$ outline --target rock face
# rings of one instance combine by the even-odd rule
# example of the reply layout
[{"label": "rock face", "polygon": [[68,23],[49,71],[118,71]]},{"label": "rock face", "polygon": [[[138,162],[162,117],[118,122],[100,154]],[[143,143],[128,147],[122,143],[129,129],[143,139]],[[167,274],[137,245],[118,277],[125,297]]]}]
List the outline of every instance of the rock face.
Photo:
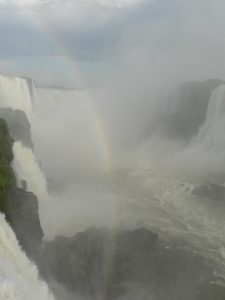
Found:
[{"label": "rock face", "polygon": [[43,232],[41,226],[38,211],[38,202],[36,196],[32,193],[16,187],[17,186],[13,186],[9,193],[10,220],[10,224],[14,231],[21,245],[28,255],[33,256],[38,250],[41,244],[43,236]]},{"label": "rock face", "polygon": [[[183,300],[225,300],[225,288],[217,284],[212,268],[208,266],[202,257],[198,255],[180,241],[175,243],[169,243],[163,240],[156,234],[144,228],[133,230],[119,230],[99,229],[91,228],[72,237],[56,237],[54,241],[49,242],[43,241],[43,234],[38,213],[38,202],[36,196],[26,190],[26,182],[23,183],[23,189],[16,187],[15,177],[10,165],[13,158],[12,147],[13,141],[10,136],[16,141],[20,141],[27,147],[32,147],[32,143],[30,131],[30,125],[24,113],[20,111],[9,109],[0,109],[0,116],[7,120],[9,131],[5,121],[0,119],[0,211],[5,214],[21,245],[27,254],[36,262],[41,274],[46,280],[54,293],[57,300],[87,299],[98,300]],[[211,93],[222,81],[213,80],[205,83],[187,83],[181,86],[178,94],[176,110],[172,111],[167,119],[163,118],[162,128],[166,134],[175,138],[189,139],[195,134],[204,120],[207,107]],[[225,194],[224,187],[217,185],[197,187],[192,193],[202,198],[210,198],[222,201]],[[29,87],[32,88],[32,81]]]},{"label": "rock face", "polygon": [[[16,181],[11,165],[13,159],[13,155],[12,151],[13,141],[10,136],[6,121],[0,118],[0,211],[5,214],[7,220],[13,229],[21,245],[28,254],[34,254],[38,245],[40,246],[43,235],[38,213],[38,204],[37,199],[32,193],[25,191],[26,185],[24,183],[24,189],[20,189],[16,187]],[[11,130],[15,133],[14,137],[20,138],[24,137],[24,141],[30,144],[29,135],[29,127],[22,113],[18,111],[5,110],[8,112],[8,119],[16,121],[11,123]],[[21,120],[25,121],[21,127],[14,128],[19,121],[19,124]],[[24,136],[22,134],[23,127],[26,123],[26,132]],[[21,115],[21,119],[17,117]]]},{"label": "rock face", "polygon": [[222,185],[217,184],[215,183],[211,183],[213,184],[201,185],[195,188],[192,192],[192,194],[201,198],[205,199],[209,199],[215,201],[217,202],[215,203],[222,202],[225,204],[225,187]]},{"label": "rock face", "polygon": [[189,140],[198,133],[199,127],[203,124],[206,117],[207,108],[209,103],[210,98],[212,93],[216,88],[224,83],[223,81],[216,79],[199,82],[190,82],[182,83],[172,95],[171,95],[166,108],[165,114],[162,115],[160,119],[162,133],[166,135],[167,137],[180,139]]},{"label": "rock face", "polygon": [[0,119],[0,211],[4,212],[6,216],[7,220],[9,216],[9,206],[8,197],[9,191],[14,181],[14,176],[13,171],[10,164],[13,159],[12,146],[13,142],[9,134],[6,122],[2,119]]},{"label": "rock face", "polygon": [[[46,279],[56,296],[59,300],[80,299],[127,299],[178,300],[182,299],[193,300],[225,300],[225,289],[215,284],[210,284],[210,282],[215,280],[211,269],[205,265],[203,258],[181,247],[166,244],[155,234],[146,229],[142,228],[131,231],[121,230],[114,232],[109,230],[92,228],[84,232],[78,234],[73,237],[59,237],[52,241],[44,244],[38,263],[42,276]],[[59,294],[62,289],[58,288],[62,286],[67,293]]]},{"label": "rock face", "polygon": [[14,110],[10,108],[0,108],[0,118],[3,118],[7,123],[10,135],[13,139],[15,141],[21,141],[24,146],[32,148],[33,146],[31,135],[30,127],[31,127],[26,115],[23,111],[18,110]]}]

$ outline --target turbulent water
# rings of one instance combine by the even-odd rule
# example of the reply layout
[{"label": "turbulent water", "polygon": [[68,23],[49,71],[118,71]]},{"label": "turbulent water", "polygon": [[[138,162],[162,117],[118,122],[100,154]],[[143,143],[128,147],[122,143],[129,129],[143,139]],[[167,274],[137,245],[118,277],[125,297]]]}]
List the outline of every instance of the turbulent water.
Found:
[{"label": "turbulent water", "polygon": [[48,199],[47,198],[47,183],[43,173],[31,149],[24,146],[23,146],[21,142],[15,142],[13,146],[14,159],[13,163],[13,167],[19,179],[24,180],[26,181],[28,190],[33,192],[38,198],[40,201]]},{"label": "turbulent water", "polygon": [[[38,271],[36,266],[28,260],[17,241],[14,233],[4,218],[0,213],[0,300],[23,300],[34,299],[53,300],[54,298],[49,291],[47,285],[40,280]],[[20,142],[16,142],[13,148],[14,158],[13,166],[18,177],[18,180],[26,180],[28,185],[28,189],[32,191],[42,199],[47,194],[46,185],[46,181],[31,149],[24,147]],[[1,107],[10,107],[24,111],[30,119],[31,118],[32,110],[32,90],[28,83],[25,79],[11,78],[0,76],[0,91]]]},{"label": "turbulent water", "polygon": [[[34,192],[40,199],[40,211],[46,237],[51,238],[57,234],[71,235],[94,225],[99,227],[108,226],[127,228],[145,227],[158,233],[166,240],[179,240],[190,250],[203,256],[218,278],[217,282],[224,284],[225,280],[225,222],[224,218],[225,208],[225,173],[224,169],[225,149],[225,85],[221,83],[205,83],[213,87],[199,92],[200,96],[195,92],[191,94],[178,94],[167,102],[158,113],[158,122],[149,136],[138,140],[138,145],[132,148],[124,161],[124,150],[122,150],[116,166],[110,166],[113,160],[109,152],[113,147],[106,145],[106,139],[95,110],[86,92],[78,91],[36,88],[24,79],[16,79],[0,77],[1,106],[24,110],[31,123],[35,149],[38,160],[32,150],[25,147],[20,143],[14,143],[14,168],[20,180],[27,180],[28,189]],[[10,286],[13,280],[17,285],[17,272],[7,274],[3,271],[9,268],[2,255],[6,255],[11,267],[18,259],[11,255],[13,246],[22,258],[25,259],[13,236],[13,245],[6,248],[0,258],[2,266],[0,273],[4,288],[0,290],[7,292],[13,300],[14,293]],[[29,292],[30,280],[26,270],[22,269],[23,284],[28,286],[20,285],[17,293]],[[10,244],[12,233],[2,218],[3,228],[7,229],[0,241],[0,245],[5,242]],[[44,173],[38,162],[39,158],[43,165]],[[190,98],[189,105],[183,98]],[[47,181],[51,193],[47,193]],[[36,299],[45,299],[45,295]],[[39,288],[42,292],[42,282]],[[47,173],[48,180],[44,177]]]},{"label": "turbulent water", "polygon": [[11,228],[9,226],[2,215],[0,215],[0,300],[27,300],[32,299],[37,300],[41,299],[46,300],[52,300],[54,299],[49,292],[46,284],[39,279],[38,271],[35,265],[31,263],[22,251]]},{"label": "turbulent water", "polygon": [[32,80],[28,80],[14,77],[8,77],[1,75],[0,78],[0,91],[1,103],[1,107],[11,107],[14,109],[19,109],[23,111],[27,114],[28,117],[30,117],[32,113],[32,104],[33,88],[34,88]]},{"label": "turbulent water", "polygon": [[[176,137],[170,140],[168,138],[160,140],[158,136],[154,136],[145,142],[138,154],[139,158],[142,162],[142,170],[132,174],[133,180],[138,180],[143,186],[143,191],[151,193],[152,197],[150,202],[148,196],[142,197],[139,193],[139,198],[142,208],[139,208],[143,224],[154,228],[158,231],[162,231],[170,236],[177,237],[189,242],[193,249],[204,256],[208,262],[214,269],[216,274],[221,276],[224,281],[225,277],[224,251],[225,249],[225,225],[224,221],[225,205],[224,201],[225,199],[224,189],[225,175],[224,171],[225,145],[224,133],[225,119],[224,109],[225,99],[225,85],[222,84],[213,90],[209,100],[205,99],[207,106],[205,117],[193,135],[188,139],[184,141]],[[155,162],[145,156],[147,152],[150,158],[151,156],[155,157]],[[195,98],[196,110],[199,104]],[[193,119],[188,126],[192,126]],[[178,122],[175,126],[182,126]],[[174,109],[178,109],[178,105]]]},{"label": "turbulent water", "polygon": [[223,133],[225,128],[225,85],[222,85],[213,91],[211,98],[209,102],[205,121],[198,133],[191,142],[191,146],[203,151],[203,152],[213,156],[219,156],[218,158],[222,161],[224,157],[225,147],[225,137]]}]

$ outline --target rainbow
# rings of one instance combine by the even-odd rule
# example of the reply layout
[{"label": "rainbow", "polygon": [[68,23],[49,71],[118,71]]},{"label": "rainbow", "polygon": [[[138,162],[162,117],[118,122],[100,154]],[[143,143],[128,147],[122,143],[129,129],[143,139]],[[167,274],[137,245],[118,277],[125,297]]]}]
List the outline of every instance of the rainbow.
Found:
[{"label": "rainbow", "polygon": [[[90,116],[96,136],[96,140],[98,144],[99,152],[103,160],[105,168],[110,185],[114,185],[115,178],[114,165],[113,148],[109,132],[107,128],[106,123],[100,109],[97,106],[95,101],[94,96],[89,90],[86,95],[87,95],[85,100],[87,104],[88,114]],[[72,58],[67,48],[54,31],[48,23],[38,12],[33,10],[29,8],[25,8],[28,15],[37,27],[41,29],[48,37],[53,44],[67,61],[71,69],[71,76],[78,77],[80,82],[81,86],[87,86],[84,78],[79,70],[79,66],[74,59],[74,53]],[[117,228],[118,224],[118,197],[114,197],[114,207],[113,218],[114,228]],[[109,265],[109,274],[111,274],[112,267],[114,259],[113,258],[113,253]],[[117,238],[115,232],[112,237],[112,245],[115,245]]]},{"label": "rainbow", "polygon": [[[108,178],[110,185],[114,186],[114,167],[113,150],[111,139],[100,110],[97,106],[93,95],[88,90],[87,93],[86,101],[91,121],[95,130],[97,140],[100,154],[103,159],[105,168]],[[119,208],[118,197],[115,196],[114,199],[113,224],[113,228],[112,232],[111,241],[112,248],[110,257],[108,258],[107,269],[104,287],[103,288],[103,299],[107,298],[107,295],[112,284],[115,264],[115,251],[117,243],[118,236],[117,235],[117,229],[119,222]],[[83,77],[79,71],[79,68],[74,59],[71,58],[68,50],[64,44],[60,40],[51,28],[47,23],[40,15],[32,13],[33,19],[39,26],[49,37],[56,46],[67,60],[71,68],[71,73],[79,77],[82,86],[86,86],[85,81]]]},{"label": "rainbow", "polygon": [[[103,159],[106,171],[111,182],[113,179],[113,157],[112,144],[108,130],[103,117],[100,110],[97,106],[95,101],[94,96],[91,92],[87,90],[86,97],[85,101],[86,101],[89,112],[88,112],[91,117],[91,121],[93,124],[93,128],[95,128],[96,136],[96,140],[98,141],[99,149],[100,154]],[[31,19],[34,23],[39,28],[47,35],[49,39],[60,53],[62,53],[62,57],[67,61],[71,69],[71,76],[78,77],[81,86],[87,86],[85,79],[79,70],[79,66],[74,59],[74,54],[72,59],[67,48],[54,31],[45,19],[37,12],[28,7],[29,8],[24,8]]]},{"label": "rainbow", "polygon": [[[93,95],[87,90],[86,102],[88,111],[87,112],[91,119],[96,136],[96,140],[98,145],[100,155],[103,159],[104,166],[108,179],[110,185],[113,186],[115,178],[114,166],[113,149],[111,140],[110,135],[100,110],[97,106]],[[39,28],[46,34],[55,47],[59,50],[62,55],[67,61],[71,69],[71,76],[78,76],[81,86],[88,86],[85,84],[85,80],[79,71],[78,65],[74,59],[74,54],[72,59],[67,48],[55,33],[51,27],[41,15],[28,8],[25,8],[29,16],[35,24]],[[112,244],[111,254],[108,259],[106,276],[104,285],[103,290],[103,299],[107,298],[108,291],[112,283],[113,278],[113,274],[115,263],[115,251],[117,243],[117,230],[119,222],[119,208],[118,197],[114,196],[114,208],[112,213],[113,217],[113,227],[111,239],[111,246]]]}]

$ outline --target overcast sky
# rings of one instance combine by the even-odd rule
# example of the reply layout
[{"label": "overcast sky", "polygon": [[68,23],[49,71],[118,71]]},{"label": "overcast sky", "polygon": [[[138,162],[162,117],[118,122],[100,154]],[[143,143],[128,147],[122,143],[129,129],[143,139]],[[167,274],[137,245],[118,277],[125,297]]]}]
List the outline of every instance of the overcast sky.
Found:
[{"label": "overcast sky", "polygon": [[162,68],[168,69],[175,68],[187,77],[224,77],[225,71],[225,41],[224,37],[225,13],[225,0],[220,0],[0,0],[0,73],[30,76],[40,81],[45,81],[51,83],[69,80],[79,85],[81,75],[88,80],[100,80],[122,65],[136,64],[161,72]]}]

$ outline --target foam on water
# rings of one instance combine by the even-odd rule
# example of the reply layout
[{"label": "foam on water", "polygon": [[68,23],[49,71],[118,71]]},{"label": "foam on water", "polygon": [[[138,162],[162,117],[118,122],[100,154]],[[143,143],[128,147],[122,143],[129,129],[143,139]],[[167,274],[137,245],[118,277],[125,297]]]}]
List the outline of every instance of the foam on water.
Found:
[{"label": "foam on water", "polygon": [[4,216],[0,214],[0,300],[31,300],[29,299],[38,300],[53,300],[54,298],[50,293],[45,283],[39,279],[38,271],[35,265],[30,262],[22,251],[17,241],[14,233],[9,226],[5,220]]}]

